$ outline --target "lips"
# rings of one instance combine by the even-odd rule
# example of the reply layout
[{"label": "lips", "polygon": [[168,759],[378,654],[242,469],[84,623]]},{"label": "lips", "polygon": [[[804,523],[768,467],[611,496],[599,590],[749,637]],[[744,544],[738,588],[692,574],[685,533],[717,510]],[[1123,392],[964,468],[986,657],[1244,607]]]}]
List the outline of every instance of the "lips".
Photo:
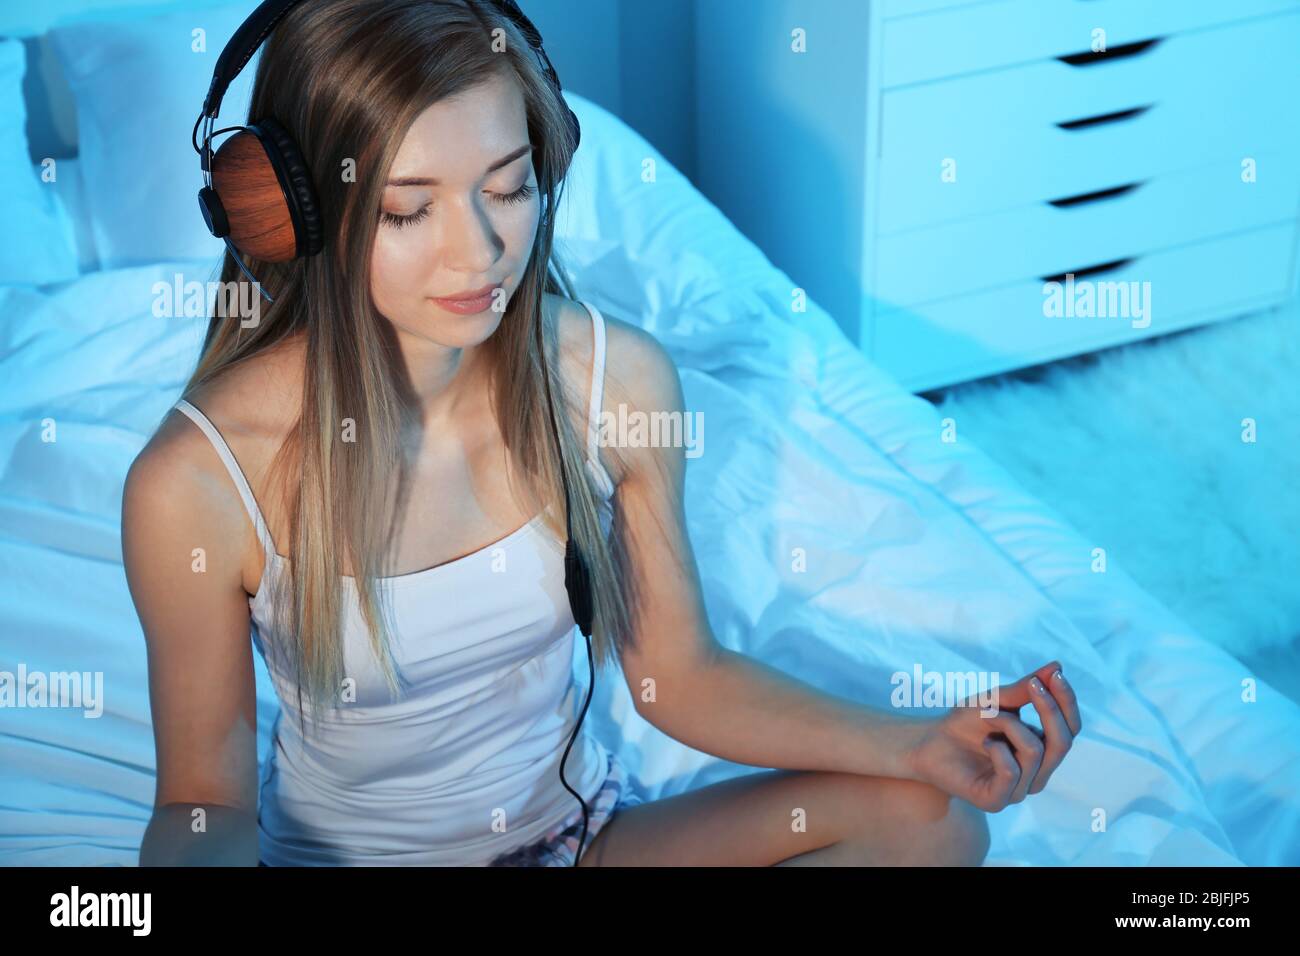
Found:
[{"label": "lips", "polygon": [[433,297],[441,300],[451,302],[477,300],[492,293],[499,286],[489,285],[478,289],[446,296]]},{"label": "lips", "polygon": [[435,297],[430,300],[436,303],[442,310],[456,314],[470,316],[482,315],[490,309],[493,303],[496,289],[501,287],[488,285],[481,290],[459,293],[454,297]]}]

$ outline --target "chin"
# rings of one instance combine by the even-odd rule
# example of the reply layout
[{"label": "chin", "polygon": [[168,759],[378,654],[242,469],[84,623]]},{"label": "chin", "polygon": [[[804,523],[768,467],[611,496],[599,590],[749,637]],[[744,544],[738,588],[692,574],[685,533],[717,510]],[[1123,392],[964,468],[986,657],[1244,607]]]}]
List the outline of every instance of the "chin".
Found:
[{"label": "chin", "polygon": [[487,340],[496,330],[505,314],[490,311],[469,315],[456,315],[447,313],[431,302],[430,312],[419,319],[403,323],[402,328],[408,334],[446,347],[463,348],[476,346]]}]

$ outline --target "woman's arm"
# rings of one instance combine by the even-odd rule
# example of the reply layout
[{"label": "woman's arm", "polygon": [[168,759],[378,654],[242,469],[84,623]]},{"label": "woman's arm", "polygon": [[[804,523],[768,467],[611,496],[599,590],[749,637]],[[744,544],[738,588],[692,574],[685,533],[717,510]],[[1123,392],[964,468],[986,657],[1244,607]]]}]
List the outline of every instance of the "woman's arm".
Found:
[{"label": "woman's arm", "polygon": [[157,758],[155,809],[141,846],[139,865],[258,865],[255,688],[247,596],[242,583],[242,557],[254,533],[232,482],[203,435],[174,413],[131,466],[124,489],[122,515],[123,556],[128,582],[147,643],[150,700]]},{"label": "woman's arm", "polygon": [[[641,595],[632,625],[638,645],[623,652],[624,675],[639,713],[662,731],[691,747],[734,762],[766,767],[851,773],[927,780],[991,809],[1020,786],[1022,774],[1033,782],[1043,758],[1028,741],[1037,731],[1004,712],[983,726],[987,734],[1014,731],[1016,773],[1009,783],[1001,752],[994,757],[982,749],[982,738],[956,744],[974,750],[968,778],[930,780],[930,761],[917,761],[917,751],[932,752],[939,727],[948,727],[941,714],[914,715],[882,710],[831,695],[753,659],[720,646],[710,628],[684,516],[685,453],[681,447],[618,448],[623,474],[618,488],[620,519],[628,534],[628,562]],[[650,334],[621,324],[610,345],[610,365],[625,386],[629,403],[646,412],[685,412],[680,380],[670,357]],[[1066,726],[1052,703],[1032,699],[1050,730]],[[1048,747],[1055,761],[1041,766],[1047,774],[1060,762],[1069,740]],[[1077,730],[1077,707],[1068,723]],[[713,442],[728,440],[714,432]]]}]

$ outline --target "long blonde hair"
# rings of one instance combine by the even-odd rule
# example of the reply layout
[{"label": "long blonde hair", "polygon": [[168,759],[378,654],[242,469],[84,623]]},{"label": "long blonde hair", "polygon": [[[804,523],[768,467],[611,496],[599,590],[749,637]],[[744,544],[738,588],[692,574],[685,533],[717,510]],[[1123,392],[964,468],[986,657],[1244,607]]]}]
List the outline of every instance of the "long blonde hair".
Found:
[{"label": "long blonde hair", "polygon": [[[389,643],[391,625],[372,578],[385,575],[389,530],[408,492],[399,438],[412,413],[401,397],[388,324],[375,310],[369,294],[370,253],[381,209],[383,187],[404,133],[426,107],[507,70],[522,89],[543,212],[530,261],[495,333],[483,345],[490,373],[489,399],[510,458],[521,467],[529,500],[545,506],[546,524],[562,542],[565,531],[560,467],[564,469],[572,498],[573,541],[591,569],[594,610],[592,648],[597,667],[621,656],[635,597],[619,533],[603,537],[582,443],[574,436],[568,408],[586,409],[586,396],[560,386],[557,332],[542,306],[545,291],[575,298],[563,269],[553,262],[554,215],[574,148],[564,105],[516,26],[492,7],[463,0],[318,0],[298,6],[282,20],[264,48],[257,68],[248,122],[273,115],[297,142],[312,174],[327,245],[321,255],[279,264],[244,257],[245,266],[277,295],[250,328],[222,304],[214,306],[199,360],[182,397],[297,333],[304,333],[307,351],[300,418],[274,457],[271,470],[289,514],[289,568],[273,604],[284,614],[274,631],[291,639],[282,651],[296,676],[300,717],[305,688],[315,723],[325,702],[337,699],[345,680],[341,625],[343,556],[347,556],[374,652],[394,694],[400,689]],[[561,442],[555,448],[542,357],[546,354]],[[224,285],[241,279],[235,260],[227,255],[220,275]],[[354,441],[340,441],[340,426],[347,418],[355,422]],[[355,183],[338,174],[347,160],[355,161]],[[494,49],[493,35],[507,39],[503,50]]]}]

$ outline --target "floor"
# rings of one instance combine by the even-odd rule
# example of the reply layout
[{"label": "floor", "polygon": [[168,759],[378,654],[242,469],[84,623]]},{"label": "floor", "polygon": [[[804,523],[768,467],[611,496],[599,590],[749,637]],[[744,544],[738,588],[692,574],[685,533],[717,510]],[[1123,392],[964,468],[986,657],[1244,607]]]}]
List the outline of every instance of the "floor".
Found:
[{"label": "floor", "polygon": [[[1028,491],[1052,505],[1201,635],[1221,645],[1279,691],[1300,699],[1300,305],[1291,305],[926,394],[959,429],[1012,474]],[[1248,439],[1246,418],[1254,422],[1254,442]]]}]

